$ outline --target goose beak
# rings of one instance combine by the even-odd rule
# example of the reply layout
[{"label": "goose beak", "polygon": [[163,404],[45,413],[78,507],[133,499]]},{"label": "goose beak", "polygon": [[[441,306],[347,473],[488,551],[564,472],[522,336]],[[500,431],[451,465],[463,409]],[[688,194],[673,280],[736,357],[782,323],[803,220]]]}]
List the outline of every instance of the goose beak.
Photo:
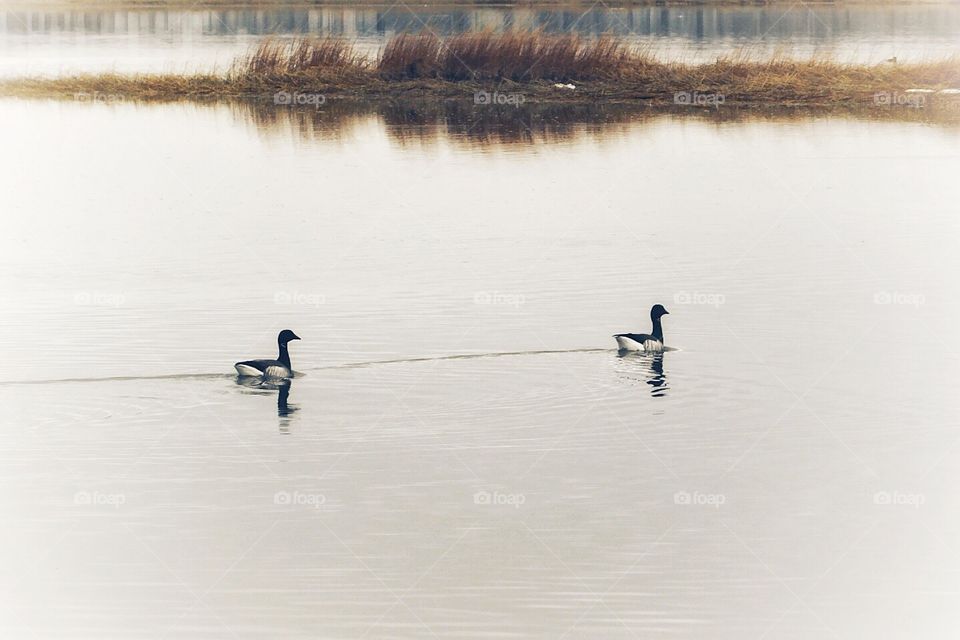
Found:
[{"label": "goose beak", "polygon": [[291,339],[292,340],[301,340],[301,338],[295,334],[294,334]]}]

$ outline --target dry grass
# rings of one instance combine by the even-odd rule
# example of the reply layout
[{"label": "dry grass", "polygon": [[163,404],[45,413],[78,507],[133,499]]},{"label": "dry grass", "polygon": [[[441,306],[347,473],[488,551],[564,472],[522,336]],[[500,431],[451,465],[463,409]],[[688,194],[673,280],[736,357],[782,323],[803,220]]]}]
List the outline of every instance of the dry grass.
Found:
[{"label": "dry grass", "polygon": [[293,75],[326,75],[332,77],[361,73],[369,67],[368,61],[354,50],[352,43],[341,38],[330,38],[312,39],[282,40],[266,40],[248,55],[236,61],[231,70],[231,75],[238,77],[281,77]]},{"label": "dry grass", "polygon": [[240,83],[265,80],[301,82],[310,80],[351,82],[366,86],[375,81],[509,82],[523,84],[542,82],[596,82],[633,91],[642,86],[651,95],[694,90],[726,91],[731,97],[748,99],[752,96],[825,97],[920,86],[957,86],[960,82],[960,61],[954,59],[932,63],[863,65],[838,63],[827,59],[795,60],[780,56],[760,61],[744,55],[733,55],[703,65],[659,61],[644,51],[631,50],[620,40],[610,37],[585,39],[575,34],[551,35],[540,32],[495,33],[488,31],[455,35],[445,40],[431,34],[401,34],[390,39],[375,59],[369,60],[356,53],[351,44],[341,39],[299,40],[283,43],[267,41],[235,65],[231,76]]},{"label": "dry grass", "polygon": [[[80,92],[117,93],[133,99],[167,99],[205,97],[262,97],[276,91],[322,92],[330,97],[342,96],[391,99],[396,97],[457,98],[481,89],[523,92],[528,100],[562,102],[595,101],[672,103],[675,91],[723,94],[726,104],[823,106],[869,102],[877,92],[894,92],[914,88],[960,88],[960,58],[911,64],[851,65],[823,59],[795,60],[777,56],[763,61],[735,55],[702,65],[660,61],[613,38],[585,39],[575,35],[550,35],[539,32],[502,33],[480,32],[440,39],[432,35],[402,34],[390,39],[373,60],[360,55],[350,42],[340,39],[268,40],[242,58],[224,75],[98,75],[69,78],[16,80],[0,83],[0,91],[22,95],[58,95]],[[552,83],[574,83],[577,90],[556,90]]]},{"label": "dry grass", "polygon": [[493,33],[488,31],[460,34],[443,40],[433,35],[402,34],[388,42],[376,63],[377,72],[386,79],[434,78],[450,81],[505,80],[524,82],[543,80],[557,81],[611,79],[616,77],[623,66],[634,61],[622,42],[608,36],[588,41],[575,34],[549,35],[538,32]]}]

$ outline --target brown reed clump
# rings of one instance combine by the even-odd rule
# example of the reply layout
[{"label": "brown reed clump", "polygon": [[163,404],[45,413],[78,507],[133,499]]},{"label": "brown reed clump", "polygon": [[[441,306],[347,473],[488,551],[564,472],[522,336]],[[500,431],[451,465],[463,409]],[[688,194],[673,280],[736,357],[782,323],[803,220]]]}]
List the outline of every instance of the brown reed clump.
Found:
[{"label": "brown reed clump", "polygon": [[402,33],[390,39],[381,50],[378,58],[374,63],[374,68],[385,79],[394,80],[438,77],[441,61],[440,56],[443,46],[442,41],[434,35]]},{"label": "brown reed clump", "polygon": [[383,78],[393,80],[399,79],[432,78],[452,81],[505,79],[517,82],[548,80],[558,81],[604,79],[616,77],[631,57],[622,41],[609,37],[587,40],[575,34],[549,35],[539,32],[520,32],[498,33],[486,31],[458,34],[446,39],[427,34],[402,34],[388,41],[376,63],[376,69]]},{"label": "brown reed clump", "polygon": [[369,66],[368,61],[354,50],[352,43],[341,38],[304,38],[292,40],[282,40],[268,39],[255,48],[249,55],[238,60],[232,68],[232,76],[243,78],[276,78],[300,75],[334,77],[363,73]]}]

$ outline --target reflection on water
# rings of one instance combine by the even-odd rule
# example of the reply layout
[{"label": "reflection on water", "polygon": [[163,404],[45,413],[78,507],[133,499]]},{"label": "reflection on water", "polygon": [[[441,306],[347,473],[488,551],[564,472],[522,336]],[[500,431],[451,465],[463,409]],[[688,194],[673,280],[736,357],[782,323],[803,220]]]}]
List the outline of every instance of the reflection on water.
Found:
[{"label": "reflection on water", "polygon": [[274,379],[270,380],[252,376],[237,376],[236,384],[244,387],[256,395],[272,395],[275,391],[277,395],[277,414],[280,419],[279,424],[280,433],[289,433],[292,417],[300,409],[297,405],[289,403],[289,398],[293,383],[291,379]]},{"label": "reflection on water", "polygon": [[923,109],[880,106],[838,109],[812,108],[753,109],[729,107],[719,109],[698,109],[617,104],[547,104],[527,103],[519,107],[506,106],[486,107],[463,101],[398,101],[383,103],[328,102],[323,109],[287,107],[259,101],[235,101],[225,103],[237,119],[253,124],[258,131],[274,135],[287,135],[304,140],[345,142],[359,135],[373,120],[381,123],[392,140],[404,146],[427,146],[448,142],[465,146],[514,145],[521,146],[546,145],[577,140],[615,138],[639,126],[668,118],[685,119],[721,124],[756,122],[789,122],[812,121],[816,116],[829,115],[835,118],[931,123],[954,129],[960,128],[960,97],[929,99]]},{"label": "reflection on water", "polygon": [[275,133],[289,132],[303,139],[341,139],[350,137],[351,129],[361,127],[374,118],[382,121],[392,139],[406,145],[431,144],[443,139],[454,140],[464,144],[529,144],[554,143],[593,133],[615,134],[617,128],[650,116],[651,112],[634,107],[586,105],[526,105],[519,107],[482,108],[460,101],[398,101],[381,104],[334,102],[320,110],[289,108],[280,108],[268,103],[248,101],[229,103],[238,118],[252,123],[260,130]]},{"label": "reflection on water", "polygon": [[666,377],[663,366],[664,357],[663,353],[649,354],[650,374],[647,383],[651,388],[651,396],[658,397],[665,395],[668,388],[666,385]]},{"label": "reflection on water", "polygon": [[650,387],[649,391],[652,397],[664,397],[669,389],[667,385],[667,376],[664,371],[664,364],[665,352],[652,353],[621,351],[618,354],[619,364],[619,378],[625,382],[634,384],[642,382]]},{"label": "reflection on water", "polygon": [[810,108],[756,109],[725,107],[721,109],[697,109],[617,104],[525,104],[519,107],[484,107],[463,101],[364,103],[331,101],[322,109],[277,106],[263,101],[235,101],[223,103],[238,120],[250,123],[259,131],[273,136],[284,135],[312,141],[348,141],[362,135],[371,122],[379,122],[393,141],[405,146],[427,146],[450,142],[463,146],[480,148],[492,145],[536,146],[590,139],[613,139],[639,126],[672,118],[723,124],[755,122],[790,122],[813,121],[817,116],[829,115],[834,118],[930,123],[952,128],[960,128],[960,98],[929,99],[924,109],[879,107],[848,108],[843,110]]},{"label": "reflection on water", "polygon": [[290,416],[295,412],[299,410],[298,406],[288,404],[289,395],[293,383],[289,380],[279,385],[278,392],[278,400],[277,404],[278,410],[278,416],[285,418]]}]

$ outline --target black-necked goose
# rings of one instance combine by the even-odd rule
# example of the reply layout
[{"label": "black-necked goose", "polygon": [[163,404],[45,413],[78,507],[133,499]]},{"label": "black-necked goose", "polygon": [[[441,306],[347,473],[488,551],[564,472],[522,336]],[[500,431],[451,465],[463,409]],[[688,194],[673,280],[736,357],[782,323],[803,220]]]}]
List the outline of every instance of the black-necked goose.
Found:
[{"label": "black-necked goose", "polygon": [[274,360],[266,359],[245,361],[236,363],[235,368],[240,376],[261,376],[273,378],[285,378],[294,377],[287,345],[291,340],[301,340],[293,331],[286,329],[279,333],[278,338],[279,356]]},{"label": "black-necked goose", "polygon": [[652,307],[650,314],[652,322],[652,330],[651,334],[618,334],[614,335],[620,350],[635,351],[660,352],[664,350],[664,340],[661,322],[661,317],[670,313],[661,305],[657,304]]}]

